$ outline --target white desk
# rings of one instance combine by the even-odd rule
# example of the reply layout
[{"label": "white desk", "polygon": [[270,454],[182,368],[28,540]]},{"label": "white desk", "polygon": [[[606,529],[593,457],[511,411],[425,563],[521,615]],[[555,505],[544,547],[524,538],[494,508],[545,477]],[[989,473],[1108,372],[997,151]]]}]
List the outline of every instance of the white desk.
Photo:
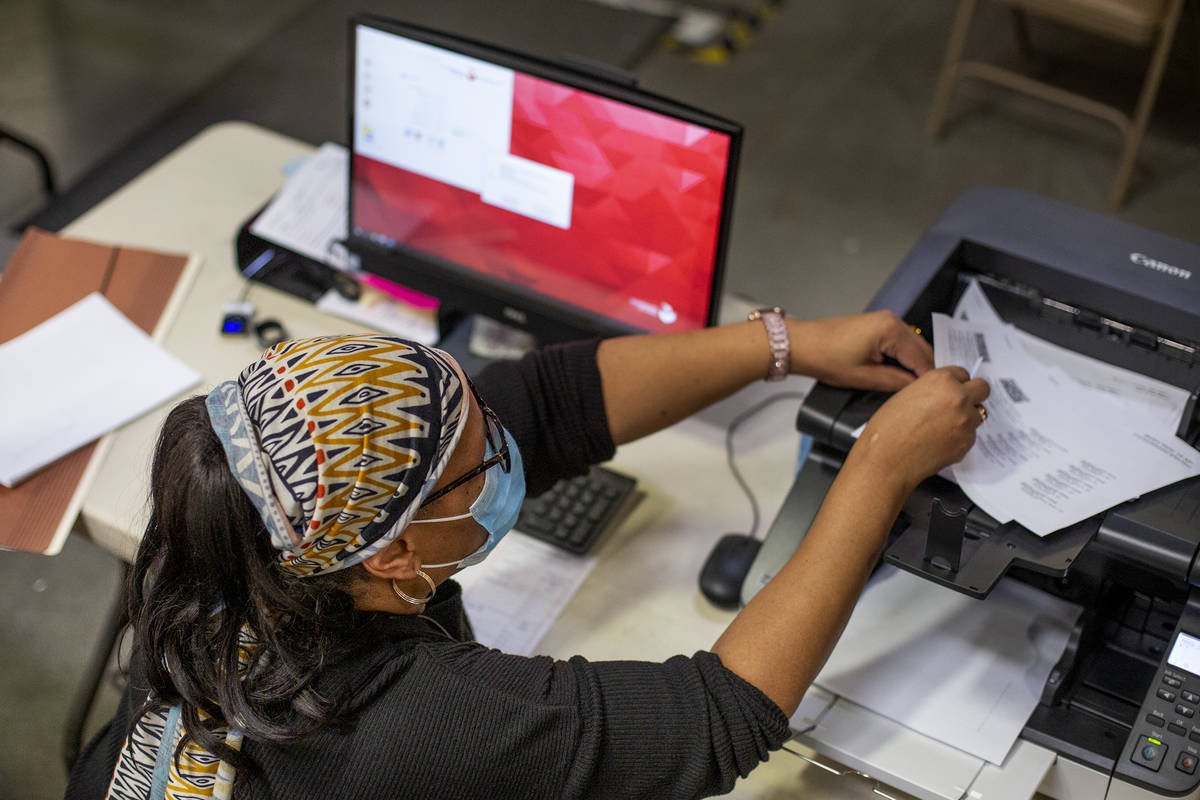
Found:
[{"label": "white desk", "polygon": [[[599,544],[597,566],[542,642],[539,651],[559,657],[581,654],[592,659],[658,660],[710,647],[734,615],[713,609],[697,591],[697,575],[710,548],[723,533],[747,529],[750,507],[725,466],[724,426],[737,410],[771,393],[805,388],[802,378],[783,383],[755,385],[699,417],[620,449],[613,466],[636,477],[646,496],[619,531]],[[65,235],[170,251],[198,253],[205,259],[163,342],[167,348],[204,375],[199,393],[230,377],[260,354],[254,340],[223,337],[218,332],[221,305],[239,295],[243,285],[233,262],[234,231],[282,184],[282,165],[313,150],[311,146],[244,123],[223,123],[206,130],[65,229]],[[105,548],[130,560],[143,529],[151,448],[167,407],[115,431],[87,490],[81,514],[89,534]],[[738,463],[759,498],[765,530],[791,482],[797,443],[791,419],[798,402],[778,402],[738,430]],[[832,777],[783,751],[742,781],[731,796],[737,798],[794,797],[855,800],[873,796],[869,782]],[[249,296],[262,314],[282,319],[293,337],[363,331],[362,327],[317,312],[312,305],[257,283]]]}]

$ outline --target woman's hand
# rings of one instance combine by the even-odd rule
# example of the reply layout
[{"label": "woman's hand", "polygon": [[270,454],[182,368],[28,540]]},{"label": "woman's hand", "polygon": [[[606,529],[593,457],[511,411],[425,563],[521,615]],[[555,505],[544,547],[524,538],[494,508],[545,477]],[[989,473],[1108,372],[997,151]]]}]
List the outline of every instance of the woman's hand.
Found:
[{"label": "woman's hand", "polygon": [[882,474],[898,480],[908,493],[922,480],[964,457],[975,441],[976,430],[985,419],[980,406],[990,393],[989,385],[981,378],[970,379],[966,370],[955,365],[929,371],[885,402],[868,422],[847,460],[867,462]]},{"label": "woman's hand", "polygon": [[[932,347],[894,313],[885,311],[815,320],[788,320],[791,351],[791,372],[809,375],[832,385],[897,392],[934,367]],[[899,363],[903,368],[882,363],[887,356]]]},{"label": "woman's hand", "polygon": [[971,379],[960,366],[929,370],[891,397],[871,418],[826,496],[819,511],[797,549],[767,585],[759,590],[712,647],[725,666],[772,698],[786,716],[791,716],[834,646],[875,563],[903,503],[919,481],[963,457],[972,444],[982,417],[977,407],[988,395],[988,385],[981,379]]}]

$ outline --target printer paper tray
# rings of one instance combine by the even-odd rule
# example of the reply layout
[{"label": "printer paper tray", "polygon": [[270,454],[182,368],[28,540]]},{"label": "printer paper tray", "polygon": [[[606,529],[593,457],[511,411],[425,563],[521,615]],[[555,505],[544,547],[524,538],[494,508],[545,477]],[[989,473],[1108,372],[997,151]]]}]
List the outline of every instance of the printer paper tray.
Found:
[{"label": "printer paper tray", "polygon": [[[877,783],[876,794],[890,798],[889,787],[923,800],[1030,800],[1036,792],[1054,800],[1163,800],[1166,796],[1117,779],[1110,782],[1110,776],[1023,739],[1017,741],[1002,766],[993,765],[905,727],[865,708],[813,685],[790,721],[795,741],[848,768],[843,770]],[[1200,800],[1199,789],[1182,800]]]},{"label": "printer paper tray", "polygon": [[[1058,757],[1053,751],[1019,739],[1001,768],[905,727],[856,704],[813,685],[807,693],[791,722],[796,741],[864,776],[924,800],[1027,800],[1033,796]],[[1077,795],[1094,800],[1104,797],[1108,777],[1081,767],[1096,778],[1086,793]]]}]

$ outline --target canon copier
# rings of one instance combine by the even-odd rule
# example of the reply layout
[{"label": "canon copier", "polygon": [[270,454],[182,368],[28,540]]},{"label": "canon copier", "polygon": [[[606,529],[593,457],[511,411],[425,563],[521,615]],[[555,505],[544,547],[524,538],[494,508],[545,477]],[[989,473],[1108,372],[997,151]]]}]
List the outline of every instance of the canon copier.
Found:
[{"label": "canon copier", "polygon": [[[880,560],[975,598],[985,598],[1001,578],[1022,581],[1085,608],[1022,733],[1003,765],[987,764],[813,686],[793,722],[798,741],[844,770],[928,800],[1026,798],[1037,792],[1061,800],[1133,800],[1168,797],[1200,798],[1200,666],[1171,657],[1174,646],[1200,645],[1200,478],[1183,481],[1041,538],[1012,521],[1001,525],[973,505],[956,485],[935,475],[911,494]],[[1194,446],[1200,425],[1195,391],[1200,385],[1200,247],[1023,191],[981,186],[959,197],[910,252],[869,304],[869,309],[892,309],[911,325],[928,333],[933,312],[950,312],[971,277],[977,280],[1000,316],[1028,333],[1084,354],[1164,381],[1193,393],[1179,424],[1179,435]],[[744,603],[772,577],[803,538],[858,429],[887,396],[817,384],[801,404],[796,427],[814,441],[743,585]]]}]

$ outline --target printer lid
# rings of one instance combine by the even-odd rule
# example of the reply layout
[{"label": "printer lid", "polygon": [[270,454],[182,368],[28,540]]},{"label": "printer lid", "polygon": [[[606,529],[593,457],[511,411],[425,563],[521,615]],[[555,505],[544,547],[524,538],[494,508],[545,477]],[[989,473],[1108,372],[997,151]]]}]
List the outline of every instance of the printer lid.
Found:
[{"label": "printer lid", "polygon": [[[991,261],[1004,258],[1004,272],[1014,280],[1032,285],[1046,296],[1077,303],[1114,318],[1167,330],[1175,337],[1200,343],[1200,245],[1173,238],[1123,221],[1012,187],[978,186],[961,194],[914,247],[871,301],[868,308],[907,309],[958,247],[972,244],[971,266],[987,272]],[[1029,263],[1023,271],[1019,262]]]}]

